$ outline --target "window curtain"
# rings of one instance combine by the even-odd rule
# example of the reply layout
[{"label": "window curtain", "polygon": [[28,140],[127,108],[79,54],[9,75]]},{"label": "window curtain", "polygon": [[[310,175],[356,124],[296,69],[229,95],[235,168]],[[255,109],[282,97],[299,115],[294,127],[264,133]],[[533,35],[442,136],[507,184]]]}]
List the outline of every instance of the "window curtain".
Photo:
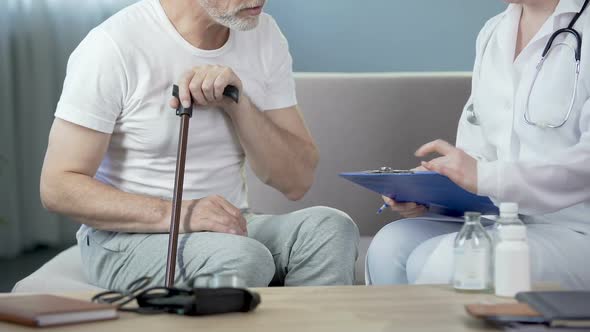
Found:
[{"label": "window curtain", "polygon": [[10,257],[39,245],[64,246],[75,242],[74,234],[79,225],[63,217],[49,213],[42,207],[39,196],[39,178],[54,110],[61,92],[68,56],[91,29],[120,9],[131,4],[136,0],[0,0],[0,257]]}]

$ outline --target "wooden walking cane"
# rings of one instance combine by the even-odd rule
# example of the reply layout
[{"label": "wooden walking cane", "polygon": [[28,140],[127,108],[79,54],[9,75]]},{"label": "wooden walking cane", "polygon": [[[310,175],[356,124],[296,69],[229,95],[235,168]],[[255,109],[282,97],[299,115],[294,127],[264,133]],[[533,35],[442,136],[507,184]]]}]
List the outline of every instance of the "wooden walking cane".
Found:
[{"label": "wooden walking cane", "polygon": [[[179,137],[175,177],[173,198],[172,203],[172,211],[169,235],[165,285],[167,287],[174,287],[175,272],[176,266],[177,248],[180,218],[182,199],[187,145],[189,125],[189,121],[192,116],[193,110],[192,105],[185,109],[180,102],[178,85],[173,85],[173,95],[179,102],[179,106],[176,110],[176,115],[181,116],[181,121]],[[223,95],[232,99],[235,103],[239,103],[239,91],[235,86],[229,85],[224,90]]]}]

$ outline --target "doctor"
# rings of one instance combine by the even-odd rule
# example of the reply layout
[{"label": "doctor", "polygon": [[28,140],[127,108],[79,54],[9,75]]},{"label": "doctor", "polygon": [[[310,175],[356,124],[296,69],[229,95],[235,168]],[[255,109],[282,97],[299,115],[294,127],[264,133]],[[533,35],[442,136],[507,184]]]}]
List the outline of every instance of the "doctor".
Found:
[{"label": "doctor", "polygon": [[[421,164],[423,168],[442,173],[468,191],[490,197],[496,202],[510,201],[519,203],[527,227],[531,254],[533,282],[559,282],[563,288],[590,289],[590,268],[587,263],[590,247],[590,8],[586,8],[590,0],[510,0],[507,10],[488,21],[478,36],[471,95],[459,121],[456,147],[440,140],[428,143],[418,149],[415,156],[424,157],[433,152],[441,156]],[[374,238],[366,257],[366,279],[368,284],[447,283],[451,280],[453,239],[462,224],[427,214],[424,207],[411,203],[399,203],[383,198],[389,205],[407,219],[388,224]],[[538,65],[546,48],[543,63]]]}]

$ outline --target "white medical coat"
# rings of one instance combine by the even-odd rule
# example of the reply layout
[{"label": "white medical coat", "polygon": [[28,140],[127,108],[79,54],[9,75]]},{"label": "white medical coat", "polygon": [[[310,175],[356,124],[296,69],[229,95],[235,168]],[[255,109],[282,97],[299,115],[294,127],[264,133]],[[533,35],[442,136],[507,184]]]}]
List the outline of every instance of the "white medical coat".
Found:
[{"label": "white medical coat", "polygon": [[[532,126],[525,122],[524,115],[527,97],[542,52],[552,33],[558,29],[566,27],[583,5],[584,0],[564,0],[559,2],[555,11],[515,60],[515,47],[519,21],[522,9],[521,5],[509,5],[506,11],[488,21],[477,38],[476,57],[472,82],[472,93],[460,119],[456,145],[478,160],[478,194],[488,196],[497,202],[518,202],[527,222],[536,223],[556,223],[580,232],[590,233],[590,7],[583,13],[574,27],[582,35],[581,70],[577,94],[572,114],[564,127],[555,129]],[[530,116],[534,122],[560,123],[567,112],[573,89],[574,75],[574,60],[573,51],[566,47],[559,47],[549,54],[530,98]],[[479,126],[469,123],[467,107],[472,104],[480,122]],[[562,34],[553,43],[563,42],[576,48],[575,38],[569,34]]]}]

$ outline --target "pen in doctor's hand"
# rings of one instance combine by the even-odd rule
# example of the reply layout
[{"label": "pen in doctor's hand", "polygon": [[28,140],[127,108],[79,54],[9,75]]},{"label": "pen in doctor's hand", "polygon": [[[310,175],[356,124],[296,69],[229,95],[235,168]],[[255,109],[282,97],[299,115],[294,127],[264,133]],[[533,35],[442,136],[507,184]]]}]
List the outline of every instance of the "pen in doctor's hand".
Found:
[{"label": "pen in doctor's hand", "polygon": [[385,209],[389,207],[390,206],[386,203],[384,203],[378,210],[376,214],[381,214]]}]

